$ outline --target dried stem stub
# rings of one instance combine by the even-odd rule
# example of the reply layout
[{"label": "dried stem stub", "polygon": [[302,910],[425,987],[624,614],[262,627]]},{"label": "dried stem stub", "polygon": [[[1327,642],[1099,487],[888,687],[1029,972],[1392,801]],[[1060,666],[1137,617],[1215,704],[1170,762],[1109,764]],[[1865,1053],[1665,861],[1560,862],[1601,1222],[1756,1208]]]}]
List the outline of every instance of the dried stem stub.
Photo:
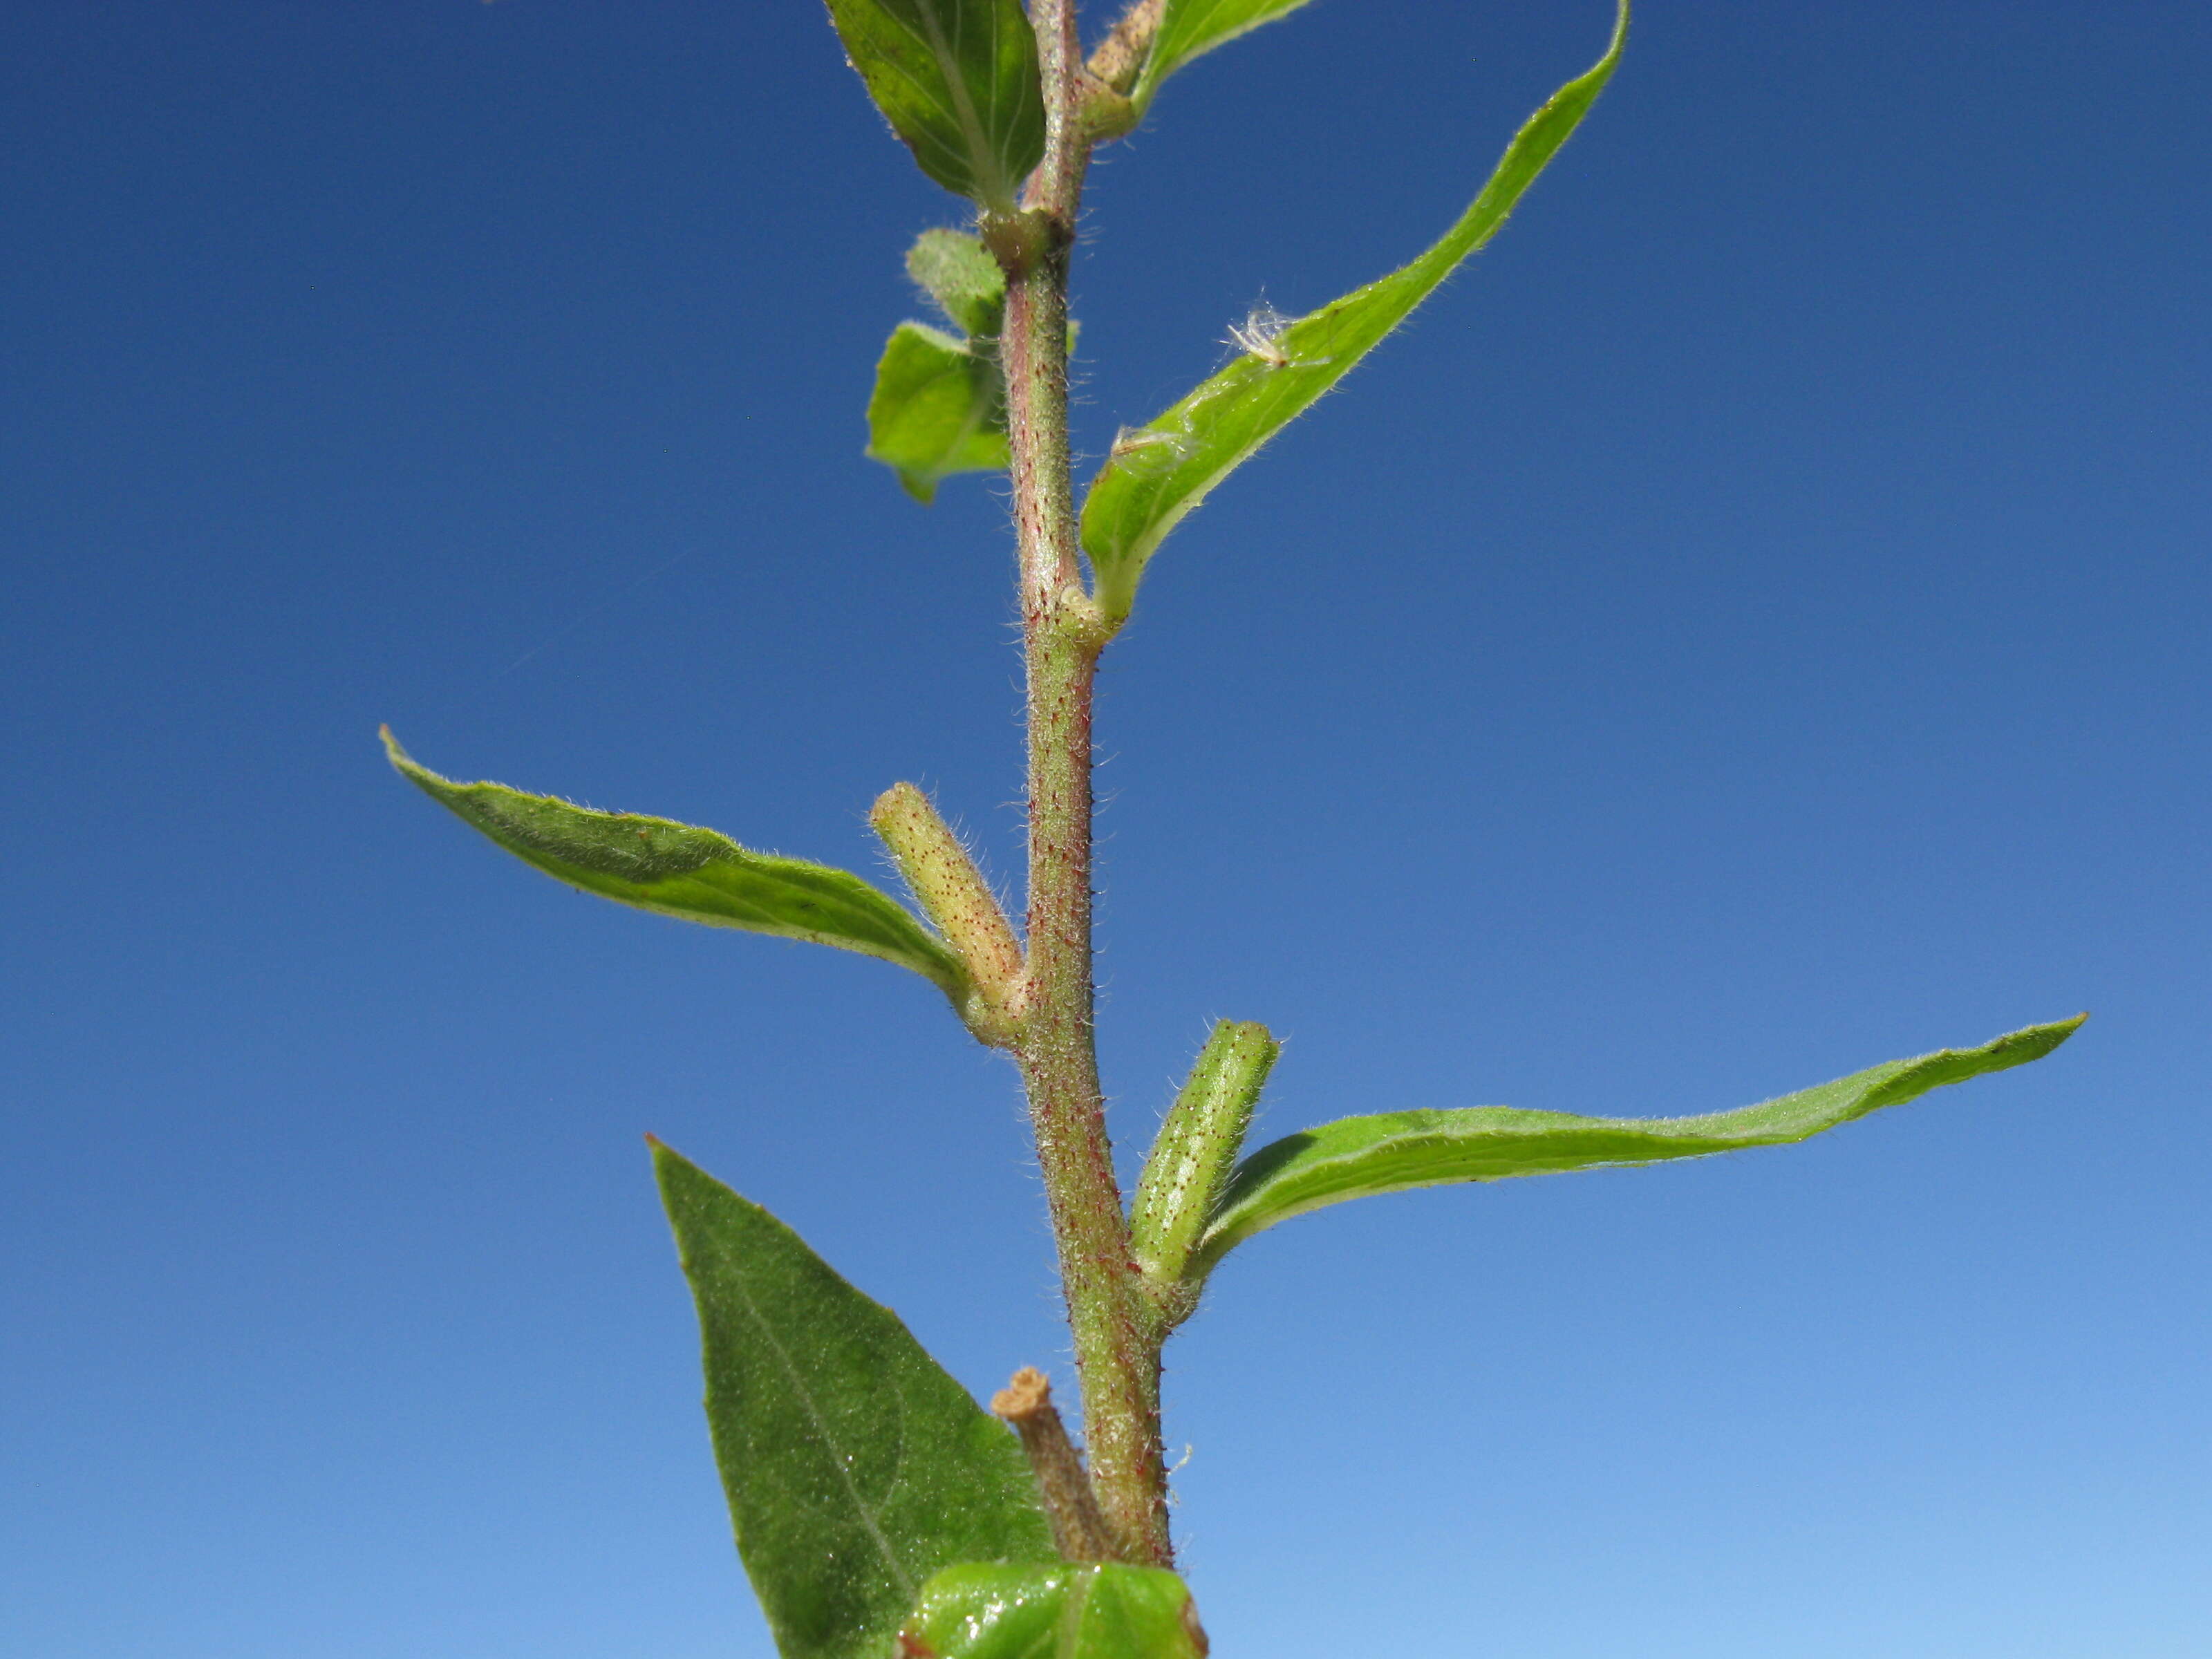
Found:
[{"label": "dried stem stub", "polygon": [[1092,1489],[1079,1452],[1073,1444],[1052,1401],[1049,1379],[1035,1367],[1025,1367],[1015,1372],[1007,1387],[993,1396],[991,1410],[1014,1428],[1030,1462],[1058,1549],[1066,1559],[1078,1562],[1113,1561],[1122,1558]]}]

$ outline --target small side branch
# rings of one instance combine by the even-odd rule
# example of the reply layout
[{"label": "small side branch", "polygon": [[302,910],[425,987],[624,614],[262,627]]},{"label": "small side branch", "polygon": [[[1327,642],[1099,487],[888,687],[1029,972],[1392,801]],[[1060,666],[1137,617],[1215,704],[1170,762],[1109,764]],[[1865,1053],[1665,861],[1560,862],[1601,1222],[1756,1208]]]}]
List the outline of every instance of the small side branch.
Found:
[{"label": "small side branch", "polygon": [[991,1410],[1014,1428],[1030,1462],[1058,1549],[1064,1557],[1073,1561],[1109,1561],[1121,1559],[1081,1460],[1052,1401],[1048,1379],[1038,1369],[1024,1367],[992,1399]]}]

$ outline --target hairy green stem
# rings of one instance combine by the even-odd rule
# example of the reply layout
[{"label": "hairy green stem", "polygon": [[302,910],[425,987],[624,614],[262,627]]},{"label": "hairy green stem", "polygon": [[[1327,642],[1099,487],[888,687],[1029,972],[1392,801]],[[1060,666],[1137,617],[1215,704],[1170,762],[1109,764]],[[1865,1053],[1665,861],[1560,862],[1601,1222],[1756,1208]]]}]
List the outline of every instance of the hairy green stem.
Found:
[{"label": "hairy green stem", "polygon": [[1067,285],[1076,217],[1091,141],[1083,123],[1083,71],[1072,0],[1033,0],[1047,115],[1046,155],[1030,179],[1021,221],[989,237],[1008,266],[1009,283],[1002,338],[1027,679],[1029,878],[1027,981],[1017,1055],[1027,1092],[1073,1338],[1093,1487],[1124,1556],[1139,1563],[1169,1564],[1164,1464],[1158,1426],[1159,1340],[1144,1298],[1107,1135],[1094,1039],[1091,927],[1092,708],[1097,661],[1106,635],[1082,580],[1067,422]]}]

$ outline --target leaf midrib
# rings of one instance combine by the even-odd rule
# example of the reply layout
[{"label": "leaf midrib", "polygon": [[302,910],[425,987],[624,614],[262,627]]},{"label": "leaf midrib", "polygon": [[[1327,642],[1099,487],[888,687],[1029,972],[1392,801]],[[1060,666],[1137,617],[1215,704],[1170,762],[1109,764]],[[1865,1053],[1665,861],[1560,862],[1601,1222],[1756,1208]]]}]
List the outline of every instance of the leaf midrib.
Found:
[{"label": "leaf midrib", "polygon": [[[951,101],[949,106],[890,59],[888,64],[917,94],[950,115],[969,147],[967,155],[956,157],[975,177],[974,181],[988,196],[1011,197],[1011,185],[990,130],[983,125],[972,102],[954,45],[948,43],[939,23],[933,0],[920,0],[915,9],[920,26],[886,6],[883,14],[926,48],[936,61]],[[990,65],[992,85],[996,89],[998,65],[995,50]],[[990,178],[980,177],[980,163],[988,161]]]},{"label": "leaf midrib", "polygon": [[[869,1535],[877,1546],[905,1599],[911,1601],[918,1598],[919,1588],[896,1554],[878,1520],[876,1510],[864,1498],[853,1478],[840,1443],[831,1431],[788,1352],[762,1312],[740,1269],[732,1267],[731,1277],[747,1312],[789,1379],[793,1394],[814,1425],[823,1444],[831,1449],[830,1459]],[[904,1434],[899,1435],[900,1459],[903,1458]],[[892,1485],[896,1485],[896,1465]]]}]

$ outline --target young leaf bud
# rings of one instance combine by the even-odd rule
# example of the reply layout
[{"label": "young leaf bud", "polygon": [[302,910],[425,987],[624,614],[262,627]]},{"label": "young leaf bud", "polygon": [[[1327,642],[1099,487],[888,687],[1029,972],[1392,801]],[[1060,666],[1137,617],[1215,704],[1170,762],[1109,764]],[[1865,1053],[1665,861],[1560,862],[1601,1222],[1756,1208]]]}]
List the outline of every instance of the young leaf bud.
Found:
[{"label": "young leaf bud", "polygon": [[1169,1325],[1179,1323],[1194,1309],[1200,1280],[1185,1281],[1191,1255],[1231,1170],[1279,1046],[1262,1024],[1224,1021],[1218,1024],[1162,1125],[1132,1204],[1132,1250]]},{"label": "young leaf bud", "polygon": [[1023,952],[999,903],[963,846],[918,787],[902,781],[879,796],[870,813],[870,824],[883,840],[920,906],[967,968],[975,988],[962,1015],[978,1039],[993,1046],[1006,1046],[1019,1024],[1024,965]]}]

